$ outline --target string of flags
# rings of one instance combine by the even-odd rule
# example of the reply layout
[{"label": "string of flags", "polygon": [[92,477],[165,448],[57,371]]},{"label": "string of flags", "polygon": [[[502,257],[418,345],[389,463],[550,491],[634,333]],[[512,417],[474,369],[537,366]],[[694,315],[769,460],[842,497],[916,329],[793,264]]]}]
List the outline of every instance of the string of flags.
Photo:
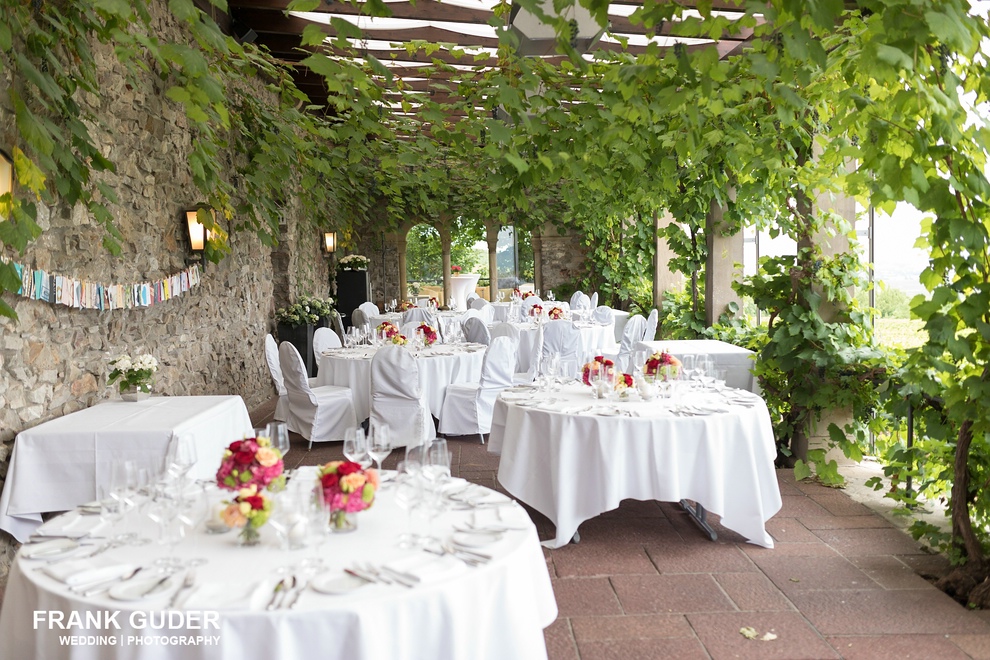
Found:
[{"label": "string of flags", "polygon": [[145,307],[149,307],[169,300],[187,292],[201,282],[200,265],[194,265],[162,279],[129,284],[109,284],[85,281],[66,276],[49,273],[40,269],[32,269],[15,262],[13,265],[22,283],[16,294],[26,298],[74,308],[107,311]]}]

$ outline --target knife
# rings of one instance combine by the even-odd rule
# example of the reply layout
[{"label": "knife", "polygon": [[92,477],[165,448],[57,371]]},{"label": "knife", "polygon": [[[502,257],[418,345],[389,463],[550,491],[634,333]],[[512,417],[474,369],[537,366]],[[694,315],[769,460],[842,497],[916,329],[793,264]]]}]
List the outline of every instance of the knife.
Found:
[{"label": "knife", "polygon": [[172,573],[167,573],[160,579],[153,584],[147,589],[139,593],[139,597],[145,597],[150,595],[155,592],[158,588],[164,584],[172,577]]},{"label": "knife", "polygon": [[283,590],[287,587],[286,578],[284,578],[275,586],[270,600],[266,606],[266,610],[271,610],[275,609],[275,604],[282,590]]}]

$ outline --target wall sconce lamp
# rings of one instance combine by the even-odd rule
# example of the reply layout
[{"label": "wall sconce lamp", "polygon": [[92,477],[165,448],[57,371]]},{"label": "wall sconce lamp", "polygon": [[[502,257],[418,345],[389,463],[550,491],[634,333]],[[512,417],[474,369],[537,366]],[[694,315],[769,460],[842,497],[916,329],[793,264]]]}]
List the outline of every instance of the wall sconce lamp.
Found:
[{"label": "wall sconce lamp", "polygon": [[323,237],[323,244],[324,252],[329,255],[333,255],[336,250],[336,245],[337,241],[336,232],[324,232]]},{"label": "wall sconce lamp", "polygon": [[211,234],[199,219],[199,213],[209,209],[201,207],[185,211],[186,227],[191,251],[199,257],[195,261],[201,264],[202,267],[205,271],[207,261],[204,257],[206,246]]},{"label": "wall sconce lamp", "polygon": [[8,193],[13,193],[14,175],[13,161],[5,151],[0,150],[0,196],[4,195]]}]

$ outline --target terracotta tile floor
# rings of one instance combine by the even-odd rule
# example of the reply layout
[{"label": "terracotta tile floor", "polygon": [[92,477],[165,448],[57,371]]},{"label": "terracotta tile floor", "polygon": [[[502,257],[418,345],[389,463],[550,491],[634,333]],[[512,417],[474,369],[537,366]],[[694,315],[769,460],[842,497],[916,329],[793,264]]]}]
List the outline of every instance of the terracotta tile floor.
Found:
[{"label": "terracotta tile floor", "polygon": [[[777,544],[771,551],[746,543],[737,535],[715,524],[720,540],[709,542],[674,504],[625,500],[619,508],[581,525],[581,543],[544,551],[559,610],[558,619],[544,632],[550,660],[723,658],[782,659],[921,659],[990,658],[990,612],[969,612],[917,575],[944,567],[944,559],[925,554],[912,539],[842,492],[810,483],[795,484],[790,471],[777,471],[785,506],[767,525]],[[474,438],[450,438],[453,474],[496,488],[497,460]],[[304,441],[296,435],[287,462],[291,467],[316,464],[342,457],[340,443],[317,445],[309,452]],[[529,510],[542,539],[553,538],[553,526],[544,516]],[[772,641],[748,640],[738,632],[745,627],[776,635]],[[270,404],[255,411],[256,422],[264,421],[273,408]],[[385,462],[389,468],[397,461],[397,452]]]}]

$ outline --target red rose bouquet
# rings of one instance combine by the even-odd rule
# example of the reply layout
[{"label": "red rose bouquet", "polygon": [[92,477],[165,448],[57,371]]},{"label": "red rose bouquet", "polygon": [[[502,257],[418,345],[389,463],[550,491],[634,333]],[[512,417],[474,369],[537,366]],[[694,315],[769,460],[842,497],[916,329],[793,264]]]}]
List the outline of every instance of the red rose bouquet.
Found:
[{"label": "red rose bouquet", "polygon": [[425,323],[417,326],[417,331],[421,332],[426,346],[431,346],[437,341],[438,337],[437,331],[433,327]]},{"label": "red rose bouquet", "polygon": [[414,304],[408,301],[403,301],[399,307],[399,312],[404,312],[415,308]]},{"label": "red rose bouquet", "polygon": [[552,307],[548,313],[548,318],[552,320],[556,320],[563,319],[565,315],[564,310],[559,307]]},{"label": "red rose bouquet", "polygon": [[681,366],[680,360],[666,351],[654,353],[647,359],[644,365],[643,370],[644,375],[656,377],[661,376],[666,380],[667,374],[663,373],[665,367],[670,367],[670,378],[676,378]]},{"label": "red rose bouquet", "polygon": [[439,302],[437,298],[435,297],[430,297],[429,302],[430,306],[438,308],[439,306]]},{"label": "red rose bouquet", "polygon": [[459,275],[462,271],[462,267],[461,267],[457,265],[453,265],[452,267],[451,265],[451,273],[454,275]]},{"label": "red rose bouquet", "polygon": [[528,291],[521,294],[521,299],[523,300],[527,299],[527,298],[535,295],[535,293],[530,291]]},{"label": "red rose bouquet", "polygon": [[390,337],[391,343],[398,346],[402,346],[407,344],[407,339],[404,335],[396,333]]},{"label": "red rose bouquet", "polygon": [[332,461],[318,468],[318,485],[322,492],[323,499],[331,513],[331,522],[335,529],[343,531],[347,524],[347,515],[362,511],[372,506],[379,483],[378,471],[373,469],[364,470],[358,463],[347,461]]},{"label": "red rose bouquet", "polygon": [[221,465],[216,474],[216,482],[220,488],[232,491],[254,486],[258,489],[278,490],[284,487],[285,481],[282,456],[279,450],[272,447],[270,439],[262,437],[232,442],[224,452]]},{"label": "red rose bouquet", "polygon": [[596,356],[593,361],[585,364],[582,369],[582,380],[585,384],[590,386],[595,375],[601,373],[604,375],[614,371],[614,362],[601,356]]},{"label": "red rose bouquet", "polygon": [[398,329],[395,325],[388,321],[386,321],[377,326],[376,330],[379,336],[385,339],[390,339],[399,333]]},{"label": "red rose bouquet", "polygon": [[239,490],[238,495],[228,505],[221,514],[221,518],[229,528],[243,528],[240,535],[242,543],[246,545],[254,545],[259,541],[260,537],[259,529],[267,522],[273,507],[273,502],[263,493],[259,492],[257,485],[253,484]]},{"label": "red rose bouquet", "polygon": [[616,374],[614,389],[617,392],[634,386],[634,380],[631,374],[623,373]]},{"label": "red rose bouquet", "polygon": [[531,305],[529,312],[530,316],[538,317],[542,315],[543,309],[540,305]]}]

